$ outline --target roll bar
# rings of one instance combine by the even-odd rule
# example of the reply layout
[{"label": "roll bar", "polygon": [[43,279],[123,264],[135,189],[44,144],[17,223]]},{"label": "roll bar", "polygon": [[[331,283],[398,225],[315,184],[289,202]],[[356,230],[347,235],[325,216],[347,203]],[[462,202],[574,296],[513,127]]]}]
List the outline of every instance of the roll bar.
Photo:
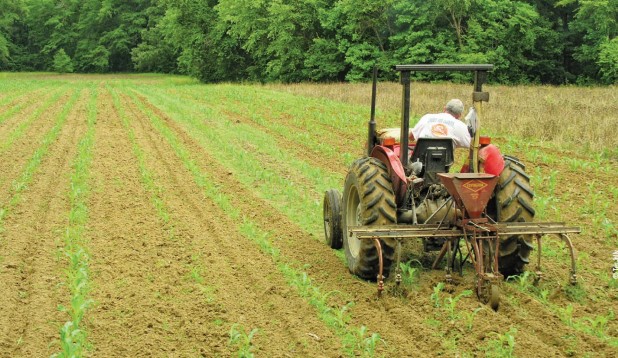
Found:
[{"label": "roll bar", "polygon": [[[431,72],[460,71],[474,71],[474,83],[473,102],[489,101],[489,94],[482,91],[482,85],[486,82],[487,76],[487,72],[493,70],[493,64],[411,64],[409,65],[398,65],[394,66],[395,70],[400,72],[400,81],[403,86],[402,103],[402,121],[400,137],[401,148],[400,153],[400,160],[404,168],[406,168],[409,160],[409,154],[407,149],[409,144],[409,129],[410,107],[411,100],[410,99],[411,90],[410,79],[410,72],[418,72],[416,71]],[[473,144],[475,157],[478,149],[478,133],[476,133]],[[473,172],[477,171],[476,164],[471,167]],[[370,137],[368,143],[371,144],[374,139]],[[372,107],[372,114],[376,110]],[[374,101],[371,106],[375,106]]]}]

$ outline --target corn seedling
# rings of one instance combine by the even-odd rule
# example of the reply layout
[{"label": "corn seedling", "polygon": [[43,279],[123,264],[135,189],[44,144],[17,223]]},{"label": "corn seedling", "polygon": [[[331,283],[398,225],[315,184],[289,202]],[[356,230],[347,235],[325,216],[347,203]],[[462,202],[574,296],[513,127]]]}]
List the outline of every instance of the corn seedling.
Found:
[{"label": "corn seedling", "polygon": [[404,262],[400,262],[400,267],[402,274],[402,280],[403,284],[407,286],[411,286],[416,283],[416,281],[418,277],[418,268],[416,267],[411,267],[411,262],[408,263]]},{"label": "corn seedling", "polygon": [[88,105],[88,116],[87,120],[88,128],[84,136],[78,145],[78,152],[73,165],[73,170],[71,174],[71,188],[69,195],[71,206],[69,214],[69,222],[65,232],[65,242],[64,251],[69,263],[67,271],[67,282],[71,295],[70,307],[59,306],[59,310],[69,313],[71,320],[62,327],[60,332],[61,338],[61,350],[60,357],[70,357],[81,356],[81,353],[87,345],[86,332],[79,327],[87,310],[94,303],[88,296],[90,286],[88,264],[89,256],[82,244],[83,239],[82,235],[88,218],[86,202],[89,191],[87,183],[94,139],[94,126],[96,118],[96,103],[97,95],[93,92]]},{"label": "corn seedling", "polygon": [[430,299],[433,304],[433,306],[437,308],[442,306],[441,305],[441,293],[446,285],[442,282],[439,282],[433,289],[433,293],[431,294]]},{"label": "corn seedling", "polygon": [[459,318],[459,313],[456,312],[456,305],[459,300],[463,297],[468,297],[472,295],[472,290],[465,290],[454,297],[446,297],[444,300],[444,309],[447,311],[449,320],[455,320]]},{"label": "corn seedling", "polygon": [[363,325],[358,329],[357,334],[358,334],[357,341],[360,343],[357,348],[363,357],[373,357],[375,356],[378,343],[383,342],[378,333],[374,333],[368,336],[367,327]]},{"label": "corn seedling", "polygon": [[614,313],[611,309],[607,315],[599,315],[593,318],[587,317],[583,318],[588,322],[588,329],[589,333],[601,338],[605,338],[606,336],[607,326],[608,322],[612,321],[615,317]]},{"label": "corn seedling", "polygon": [[487,343],[482,349],[486,352],[486,357],[507,358],[514,357],[515,341],[515,335],[517,332],[517,328],[511,327],[509,331],[503,334],[493,332],[493,334],[496,338],[489,341]]},{"label": "corn seedling", "polygon": [[574,308],[572,304],[570,304],[565,307],[566,308],[558,309],[558,315],[563,322],[567,325],[571,327],[573,327],[574,324],[573,313]]},{"label": "corn seedling", "polygon": [[474,319],[478,312],[482,310],[484,308],[480,307],[479,307],[470,312],[466,312],[464,313],[464,317],[466,325],[467,330],[470,331],[472,330]]},{"label": "corn seedling", "polygon": [[259,331],[257,328],[252,329],[248,334],[245,331],[240,325],[234,324],[231,328],[229,332],[229,339],[228,343],[237,349],[237,357],[242,358],[254,358],[253,349],[254,349],[252,341],[254,337]]},{"label": "corn seedling", "polygon": [[517,276],[511,276],[506,279],[508,280],[506,281],[515,283],[517,288],[521,291],[523,292],[528,291],[531,286],[532,286],[532,282],[531,278],[532,274],[530,271],[524,271],[523,273]]}]

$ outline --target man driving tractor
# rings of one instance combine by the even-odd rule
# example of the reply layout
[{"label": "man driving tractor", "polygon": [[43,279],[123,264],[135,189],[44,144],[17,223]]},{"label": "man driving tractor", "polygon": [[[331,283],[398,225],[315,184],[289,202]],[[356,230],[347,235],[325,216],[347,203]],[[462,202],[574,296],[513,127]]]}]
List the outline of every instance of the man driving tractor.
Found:
[{"label": "man driving tractor", "polygon": [[[444,112],[424,115],[412,129],[411,141],[417,138],[452,138],[455,148],[469,148],[471,143],[471,135],[473,131],[470,125],[466,125],[461,119],[462,114],[464,110],[464,103],[459,99],[452,99],[445,105]],[[479,153],[480,168],[482,172],[495,175],[499,175],[504,167],[504,161],[500,152],[497,147],[491,144],[482,144]],[[464,165],[462,172],[468,172],[468,165]]]}]

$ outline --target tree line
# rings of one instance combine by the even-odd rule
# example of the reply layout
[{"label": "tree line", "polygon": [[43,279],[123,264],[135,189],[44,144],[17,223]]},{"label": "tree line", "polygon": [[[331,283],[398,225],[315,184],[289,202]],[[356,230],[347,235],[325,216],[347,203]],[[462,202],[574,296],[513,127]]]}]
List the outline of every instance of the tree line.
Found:
[{"label": "tree line", "polygon": [[[492,63],[496,66],[491,78],[498,83],[611,84],[618,83],[618,0],[251,0],[0,0],[0,71],[47,71],[97,73],[118,72],[153,72],[187,74],[206,82],[227,81],[356,81],[368,79],[374,65],[384,70],[401,63]],[[446,74],[416,74],[422,79],[439,79]],[[392,76],[391,72],[383,70],[384,76]]]}]

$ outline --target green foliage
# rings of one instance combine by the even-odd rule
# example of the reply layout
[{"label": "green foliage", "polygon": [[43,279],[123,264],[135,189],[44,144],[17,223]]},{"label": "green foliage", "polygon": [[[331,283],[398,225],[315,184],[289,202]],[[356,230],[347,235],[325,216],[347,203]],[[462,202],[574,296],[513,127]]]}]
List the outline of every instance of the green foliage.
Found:
[{"label": "green foliage", "polygon": [[64,49],[60,49],[55,53],[53,61],[53,67],[54,71],[61,73],[72,73],[74,70],[72,61],[70,57],[65,53]]},{"label": "green foliage", "polygon": [[602,80],[607,83],[618,83],[618,36],[600,45],[600,49],[599,58],[597,62],[599,66],[600,71],[602,75]]},{"label": "green foliage", "polygon": [[[419,0],[284,0],[262,1],[240,0],[188,0],[179,2],[169,0],[105,1],[1,0],[0,5],[0,69],[57,69],[54,57],[62,48],[78,72],[145,71],[189,74],[203,81],[251,80],[256,81],[360,81],[369,79],[374,64],[384,71],[396,63],[490,62],[496,64],[492,80],[504,83],[588,83],[593,82],[616,83],[618,76],[618,9],[618,0],[580,1],[442,0],[431,2]],[[419,73],[416,78],[430,80],[445,79],[470,80],[461,74]],[[393,73],[386,78],[394,80]]]}]

